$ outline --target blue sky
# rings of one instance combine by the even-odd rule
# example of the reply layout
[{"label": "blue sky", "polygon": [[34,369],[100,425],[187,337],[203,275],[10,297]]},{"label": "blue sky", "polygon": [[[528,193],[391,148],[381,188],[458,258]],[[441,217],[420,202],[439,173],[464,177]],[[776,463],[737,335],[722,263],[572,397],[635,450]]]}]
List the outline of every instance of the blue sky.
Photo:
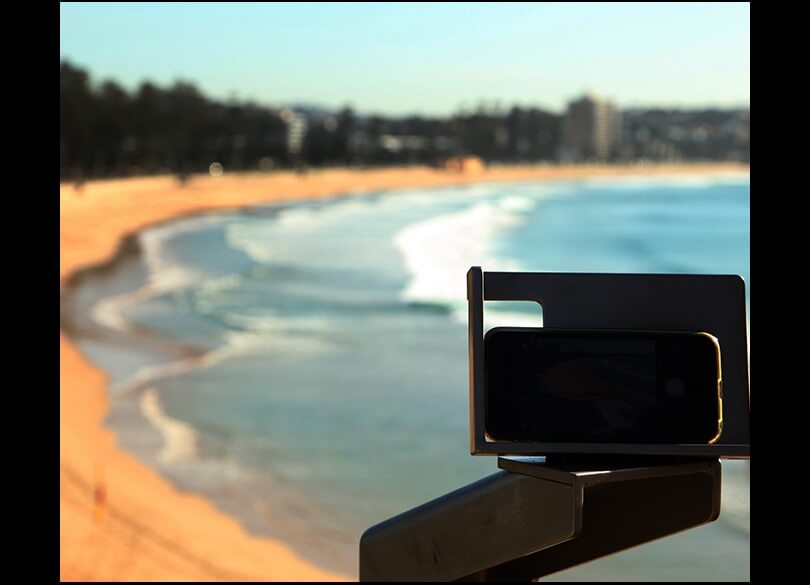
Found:
[{"label": "blue sky", "polygon": [[389,114],[448,114],[462,107],[475,107],[482,99],[489,103],[536,105],[559,111],[568,100],[589,89],[611,98],[623,106],[737,106],[750,104],[750,20],[748,3],[189,3],[62,3],[60,10],[60,56],[88,69],[95,80],[111,78],[131,89],[146,78],[162,85],[181,79],[191,81],[209,96],[220,98],[234,96],[267,104],[303,102],[333,107],[349,104],[360,111]]}]

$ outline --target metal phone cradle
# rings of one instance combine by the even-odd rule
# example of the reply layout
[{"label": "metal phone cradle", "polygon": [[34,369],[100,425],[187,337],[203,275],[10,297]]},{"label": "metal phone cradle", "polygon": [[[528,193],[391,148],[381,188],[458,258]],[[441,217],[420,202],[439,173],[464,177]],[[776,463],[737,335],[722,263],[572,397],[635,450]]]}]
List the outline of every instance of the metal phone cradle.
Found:
[{"label": "metal phone cradle", "polygon": [[[486,272],[473,266],[467,274],[468,324],[470,362],[470,450],[473,455],[497,455],[498,472],[369,528],[360,539],[359,572],[360,581],[528,581],[717,519],[720,512],[721,478],[720,458],[750,458],[748,355],[744,281],[736,275],[617,274]],[[606,329],[708,332],[720,341],[723,386],[723,430],[719,439],[711,445],[666,445],[505,442],[489,440],[484,430],[484,301],[534,301],[542,304],[545,327],[572,329]]]}]

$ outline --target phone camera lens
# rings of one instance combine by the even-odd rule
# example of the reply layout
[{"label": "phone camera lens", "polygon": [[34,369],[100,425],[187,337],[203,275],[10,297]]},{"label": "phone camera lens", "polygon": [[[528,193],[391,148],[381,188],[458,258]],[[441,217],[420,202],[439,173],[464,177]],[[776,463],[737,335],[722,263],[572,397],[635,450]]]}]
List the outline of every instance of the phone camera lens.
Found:
[{"label": "phone camera lens", "polygon": [[686,386],[683,380],[679,378],[669,378],[665,383],[664,389],[667,396],[674,399],[681,398],[685,394],[686,390]]}]

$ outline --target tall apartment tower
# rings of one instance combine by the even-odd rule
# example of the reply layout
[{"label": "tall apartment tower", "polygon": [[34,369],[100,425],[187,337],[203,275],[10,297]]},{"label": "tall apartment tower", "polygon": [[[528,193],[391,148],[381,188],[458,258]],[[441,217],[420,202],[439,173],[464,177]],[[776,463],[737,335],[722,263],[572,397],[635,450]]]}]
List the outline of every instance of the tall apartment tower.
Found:
[{"label": "tall apartment tower", "polygon": [[620,113],[613,103],[593,94],[587,94],[581,98],[569,103],[563,122],[563,141],[561,153],[561,159],[568,161],[596,160],[601,161],[608,160],[615,155],[620,142],[620,132],[621,128]]}]

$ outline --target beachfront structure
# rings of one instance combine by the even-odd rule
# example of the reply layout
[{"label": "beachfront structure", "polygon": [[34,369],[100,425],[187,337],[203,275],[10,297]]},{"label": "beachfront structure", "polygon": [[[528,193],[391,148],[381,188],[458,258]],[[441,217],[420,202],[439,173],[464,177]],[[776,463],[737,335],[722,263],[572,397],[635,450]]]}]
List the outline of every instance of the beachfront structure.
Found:
[{"label": "beachfront structure", "polygon": [[569,103],[563,121],[563,142],[561,147],[560,158],[565,161],[609,160],[615,156],[620,142],[620,112],[613,103],[594,94],[590,93]]},{"label": "beachfront structure", "polygon": [[286,144],[288,153],[292,158],[297,156],[302,152],[307,129],[307,120],[304,116],[291,110],[286,109],[282,111],[281,116],[286,125]]}]

